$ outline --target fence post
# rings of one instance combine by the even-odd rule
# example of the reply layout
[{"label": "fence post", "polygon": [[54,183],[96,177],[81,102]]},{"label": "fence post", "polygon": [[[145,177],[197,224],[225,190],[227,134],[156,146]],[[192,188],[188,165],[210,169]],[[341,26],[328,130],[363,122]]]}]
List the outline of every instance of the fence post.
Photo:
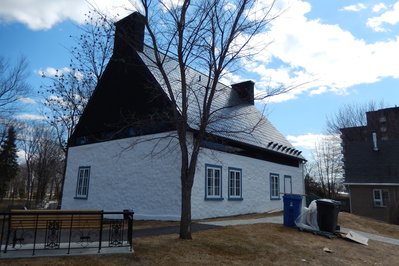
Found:
[{"label": "fence post", "polygon": [[127,234],[128,242],[130,246],[130,251],[134,250],[133,249],[132,236],[133,238],[133,216],[134,212],[132,210],[126,209],[127,210],[123,210],[124,214],[124,219],[126,220],[127,218],[128,222],[128,230]]},{"label": "fence post", "polygon": [[6,218],[5,220],[6,215],[7,214],[3,213],[2,228],[1,232],[0,247],[0,252],[2,251],[3,237],[4,233],[4,229],[6,222]]},{"label": "fence post", "polygon": [[68,249],[67,254],[70,254],[71,244],[72,232],[73,224],[74,214],[71,214],[71,218],[69,222],[70,222],[69,234],[68,243]]},{"label": "fence post", "polygon": [[98,253],[100,253],[102,245],[102,241],[103,227],[104,216],[104,212],[105,211],[101,210],[101,216],[100,231],[99,242],[99,246]]},{"label": "fence post", "polygon": [[35,255],[36,245],[37,231],[38,227],[37,229],[38,225],[39,215],[37,212],[35,222],[34,241],[33,246],[33,251],[32,256]]},{"label": "fence post", "polygon": [[[7,228],[8,226],[7,231],[7,235],[4,251],[5,254],[7,252],[7,248],[9,243],[10,232],[11,230],[11,212],[8,212],[8,215]],[[2,221],[5,222],[6,222],[6,220]]]}]

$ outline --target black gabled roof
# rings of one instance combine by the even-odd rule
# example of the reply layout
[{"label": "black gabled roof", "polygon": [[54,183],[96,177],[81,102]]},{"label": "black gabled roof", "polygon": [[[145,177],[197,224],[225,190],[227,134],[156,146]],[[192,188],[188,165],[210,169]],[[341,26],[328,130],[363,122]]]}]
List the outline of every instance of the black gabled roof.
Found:
[{"label": "black gabled roof", "polygon": [[149,71],[135,51],[134,50],[128,60],[122,60],[118,57],[112,56],[80,119],[69,141],[69,146],[91,143],[124,137],[162,132],[166,130],[172,130],[170,124],[164,124],[165,117],[169,117],[173,114],[169,102],[166,96],[155,86],[156,82]]},{"label": "black gabled roof", "polygon": [[[92,137],[91,142],[104,141],[108,139],[99,136],[104,132],[114,129],[117,130],[134,122],[141,122],[145,120],[143,124],[156,123],[162,126],[151,125],[140,134],[148,134],[170,130],[170,125],[166,118],[171,116],[170,98],[159,69],[155,66],[153,58],[154,50],[143,43],[143,34],[144,28],[142,16],[135,12],[116,24],[115,42],[113,55],[82,116],[70,140],[69,145],[77,145],[76,141],[83,137]],[[250,101],[241,99],[237,92],[228,86],[218,82],[217,89],[212,106],[213,115],[207,129],[207,133],[229,142],[268,152],[295,159],[304,160],[299,151],[294,148],[291,144]],[[207,81],[206,75],[192,68],[188,68],[187,75],[187,81],[190,89],[188,93],[189,100],[188,125],[194,131],[199,129],[201,103],[204,96],[204,87]],[[176,82],[172,84],[175,95],[179,96],[181,91],[179,79],[179,69],[177,61],[171,57],[165,56],[165,69],[171,80]],[[124,44],[127,38],[125,34],[134,32],[133,43]],[[181,104],[181,98],[177,97],[178,105]],[[132,26],[132,30],[128,31],[124,28]],[[117,137],[126,137],[132,135],[116,136]],[[125,118],[130,117],[130,122]],[[151,117],[156,117],[155,121]]]}]

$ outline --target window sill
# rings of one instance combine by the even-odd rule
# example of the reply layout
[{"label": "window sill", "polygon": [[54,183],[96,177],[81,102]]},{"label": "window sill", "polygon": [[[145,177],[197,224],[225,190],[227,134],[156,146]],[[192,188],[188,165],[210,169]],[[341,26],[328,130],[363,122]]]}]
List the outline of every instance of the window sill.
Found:
[{"label": "window sill", "polygon": [[86,200],[89,198],[87,197],[74,197],[74,199],[81,200]]},{"label": "window sill", "polygon": [[235,198],[228,198],[229,201],[243,201],[243,198],[242,197],[238,198],[239,197]]},{"label": "window sill", "polygon": [[221,197],[222,198],[209,198],[205,197],[205,200],[208,201],[221,201],[225,199]]}]

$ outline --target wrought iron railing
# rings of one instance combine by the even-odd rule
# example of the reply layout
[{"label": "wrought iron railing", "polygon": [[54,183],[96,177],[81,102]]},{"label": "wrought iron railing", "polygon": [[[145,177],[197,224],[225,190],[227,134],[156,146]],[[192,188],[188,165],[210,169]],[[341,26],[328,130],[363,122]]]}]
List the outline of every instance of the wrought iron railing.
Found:
[{"label": "wrought iron railing", "polygon": [[76,249],[97,249],[99,254],[103,248],[128,247],[132,252],[133,216],[134,212],[130,210],[125,210],[121,212],[89,211],[44,210],[31,210],[27,211],[19,210],[15,210],[8,212],[0,213],[1,232],[0,239],[0,252],[5,253],[23,251],[31,251],[34,256],[38,250],[43,250],[47,251],[56,250],[65,250],[67,254]]}]

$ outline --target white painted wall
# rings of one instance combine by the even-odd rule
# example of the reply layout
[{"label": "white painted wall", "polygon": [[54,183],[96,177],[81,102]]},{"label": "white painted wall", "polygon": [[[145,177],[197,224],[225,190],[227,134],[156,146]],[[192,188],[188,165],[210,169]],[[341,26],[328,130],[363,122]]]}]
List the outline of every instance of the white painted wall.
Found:
[{"label": "white painted wall", "polygon": [[[171,138],[165,133],[144,137],[123,139],[73,147],[69,149],[66,174],[62,204],[62,209],[72,209],[89,210],[94,209],[108,211],[121,211],[125,209],[133,209],[135,219],[145,219],[176,220],[180,219],[180,153],[176,138]],[[88,200],[75,198],[77,178],[79,166],[91,166]]]},{"label": "white painted wall", "polygon": [[[227,216],[250,213],[257,213],[270,211],[276,209],[283,209],[283,199],[281,194],[281,200],[270,200],[270,173],[279,174],[280,180],[280,191],[284,193],[284,175],[288,175],[292,177],[292,193],[297,194],[304,194],[304,184],[302,170],[302,165],[298,168],[246,157],[208,149],[203,149],[200,156],[197,168],[192,197],[192,215],[193,219],[200,219],[210,217]],[[223,200],[219,201],[211,200],[205,200],[205,164],[210,164],[222,166],[222,194]],[[238,168],[242,169],[242,201],[228,200],[228,167]]]},{"label": "white painted wall", "polygon": [[[62,209],[79,209],[83,210],[94,209],[109,211],[120,211],[124,209],[133,209],[136,219],[180,220],[180,154],[177,139],[168,137],[170,133],[157,134],[159,135],[117,140],[74,147],[69,148],[67,168],[62,205]],[[283,208],[283,199],[277,200],[270,200],[270,173],[276,173],[280,175],[280,191],[284,192],[284,175],[292,176],[293,193],[304,194],[302,167],[291,167],[242,156],[202,148],[199,158],[192,194],[192,218],[196,219],[262,212]],[[205,200],[205,164],[210,164],[222,166],[222,192],[223,200],[219,201]],[[234,201],[228,200],[228,167],[242,168],[242,201]],[[75,199],[77,177],[79,166],[91,166],[88,200]]]}]

